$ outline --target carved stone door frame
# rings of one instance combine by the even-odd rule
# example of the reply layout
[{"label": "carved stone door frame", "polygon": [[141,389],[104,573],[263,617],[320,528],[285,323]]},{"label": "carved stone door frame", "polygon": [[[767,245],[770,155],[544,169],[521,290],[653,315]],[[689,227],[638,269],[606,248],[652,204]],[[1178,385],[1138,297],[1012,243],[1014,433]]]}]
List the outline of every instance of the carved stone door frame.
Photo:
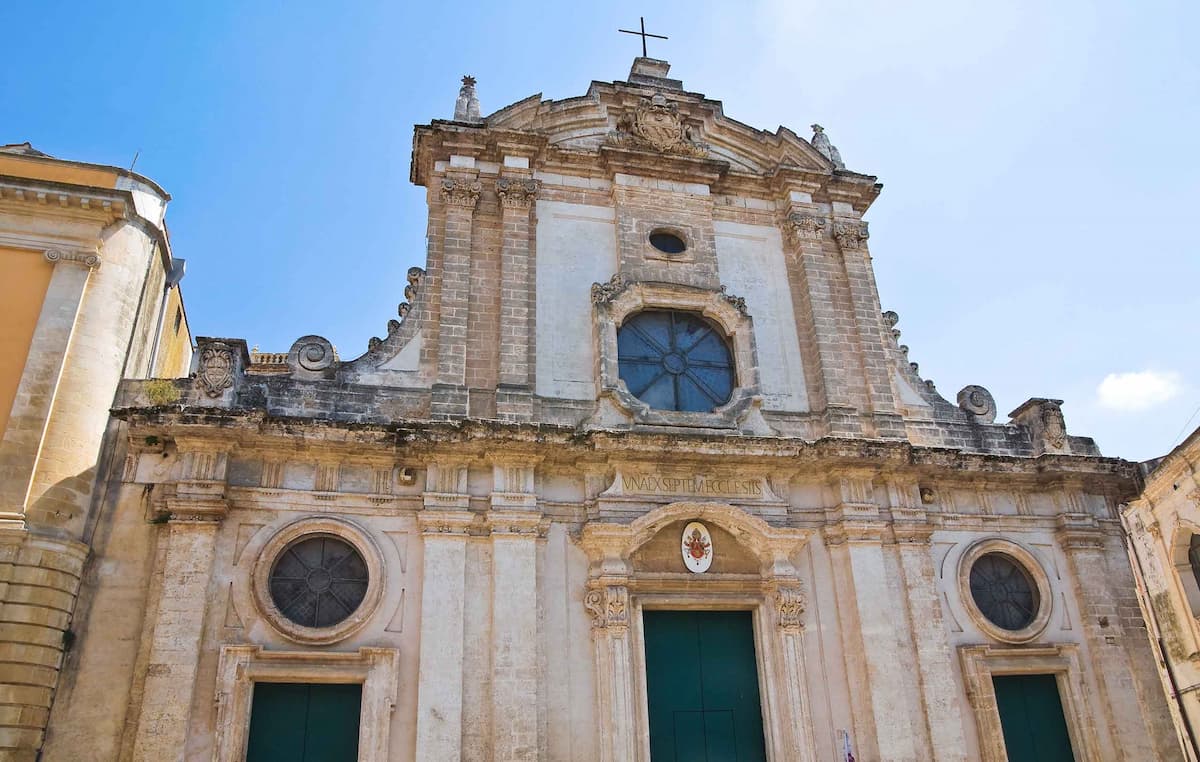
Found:
[{"label": "carved stone door frame", "polygon": [[[627,525],[595,522],[584,526],[581,544],[591,559],[585,605],[591,615],[601,745],[602,762],[649,761],[649,733],[642,611],[646,609],[748,610],[752,612],[766,748],[770,762],[814,762],[815,758],[803,646],[803,618],[806,596],[792,559],[808,539],[807,530],[775,527],[729,504],[681,502],[658,508]],[[630,561],[632,554],[666,526],[682,519],[710,522],[728,532],[760,559],[760,575],[711,575],[701,588],[694,578],[639,573]]]}]

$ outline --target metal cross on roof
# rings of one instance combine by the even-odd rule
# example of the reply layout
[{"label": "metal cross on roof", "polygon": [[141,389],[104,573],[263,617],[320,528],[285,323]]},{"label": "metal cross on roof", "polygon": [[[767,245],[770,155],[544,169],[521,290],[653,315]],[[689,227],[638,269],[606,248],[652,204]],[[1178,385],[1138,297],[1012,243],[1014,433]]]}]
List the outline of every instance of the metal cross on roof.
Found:
[{"label": "metal cross on roof", "polygon": [[667,36],[647,33],[645,31],[644,17],[640,17],[640,31],[636,31],[620,29],[618,31],[623,33],[627,33],[637,35],[642,38],[643,57],[648,57],[646,42],[646,37],[651,37],[664,40],[669,39]]}]

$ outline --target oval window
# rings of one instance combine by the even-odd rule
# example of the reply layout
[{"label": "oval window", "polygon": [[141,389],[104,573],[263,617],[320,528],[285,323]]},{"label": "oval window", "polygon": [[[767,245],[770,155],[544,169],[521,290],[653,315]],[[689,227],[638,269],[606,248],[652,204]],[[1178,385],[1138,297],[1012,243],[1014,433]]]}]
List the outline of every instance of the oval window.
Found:
[{"label": "oval window", "polygon": [[710,412],[730,400],[735,381],[734,364],[729,347],[720,329],[702,316],[692,313],[668,311],[646,311],[634,315],[621,326],[617,334],[619,375],[634,396],[655,409],[692,412]]},{"label": "oval window", "polygon": [[319,535],[304,537],[289,545],[276,560],[269,576],[269,589],[272,601],[283,616],[300,626],[317,628],[333,626],[349,617],[362,603],[368,587],[368,569],[363,557],[351,544],[337,537]]},{"label": "oval window", "polygon": [[972,565],[969,576],[970,593],[980,612],[995,625],[1009,631],[1020,631],[1031,625],[1039,612],[1040,600],[1036,584],[1026,569],[1013,558],[1003,553],[994,552],[983,555]]},{"label": "oval window", "polygon": [[683,253],[686,249],[686,245],[683,239],[679,236],[670,232],[659,230],[651,233],[649,237],[649,241],[652,246],[659,251],[668,254],[678,254]]}]

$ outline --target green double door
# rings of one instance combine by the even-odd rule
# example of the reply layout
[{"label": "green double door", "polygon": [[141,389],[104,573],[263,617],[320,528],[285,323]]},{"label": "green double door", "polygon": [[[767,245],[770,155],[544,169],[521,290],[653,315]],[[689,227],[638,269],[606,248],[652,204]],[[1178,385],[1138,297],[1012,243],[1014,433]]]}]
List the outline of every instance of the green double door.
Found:
[{"label": "green double door", "polygon": [[992,677],[1009,762],[1073,762],[1074,758],[1055,676],[1051,674],[999,675]]},{"label": "green double door", "polygon": [[246,762],[355,762],[358,757],[358,743],[361,697],[361,684],[318,684],[255,683]]},{"label": "green double door", "polygon": [[655,762],[766,762],[751,613],[746,611],[643,611],[651,759]]}]

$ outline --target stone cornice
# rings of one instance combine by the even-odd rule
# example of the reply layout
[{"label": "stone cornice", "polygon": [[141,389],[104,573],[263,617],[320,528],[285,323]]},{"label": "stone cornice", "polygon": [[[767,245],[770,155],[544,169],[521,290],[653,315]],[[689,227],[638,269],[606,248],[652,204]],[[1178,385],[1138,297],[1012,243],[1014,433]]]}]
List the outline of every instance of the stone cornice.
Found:
[{"label": "stone cornice", "polygon": [[786,466],[797,474],[826,474],[839,468],[867,468],[879,476],[916,471],[925,476],[951,480],[1003,479],[1015,485],[1056,486],[1090,484],[1093,490],[1102,487],[1121,500],[1132,499],[1137,483],[1136,464],[1112,457],[1047,454],[1035,457],[973,453],[943,448],[919,447],[907,442],[827,437],[813,442],[795,438],[732,435],[728,437],[598,430],[585,432],[569,426],[472,420],[454,422],[410,421],[388,425],[271,416],[263,411],[171,406],[158,408],[116,408],[113,416],[129,422],[134,445],[149,435],[169,439],[181,434],[237,443],[242,447],[276,447],[285,442],[294,449],[344,450],[351,457],[365,454],[364,448],[383,454],[402,451],[406,459],[427,461],[439,457],[438,453],[479,456],[495,451],[501,441],[507,454],[545,457],[546,463],[568,463],[600,456],[611,462],[651,463],[661,460],[663,452],[686,453],[685,461],[702,464],[717,459],[725,466],[768,465]]},{"label": "stone cornice", "polygon": [[756,152],[779,162],[762,173],[732,166],[713,152],[706,158],[695,158],[609,145],[590,150],[566,149],[550,144],[547,136],[534,131],[491,127],[485,123],[471,124],[438,120],[415,128],[411,182],[425,187],[436,180],[435,164],[447,160],[451,154],[468,155],[480,161],[501,162],[505,155],[527,156],[534,170],[612,179],[614,173],[642,174],[710,185],[714,194],[746,195],[770,198],[779,196],[785,188],[803,190],[811,194],[814,201],[826,203],[836,200],[851,204],[857,214],[863,214],[877,198],[882,188],[874,176],[816,166],[796,167],[782,146],[787,143],[793,153],[806,142],[784,129],[779,136],[751,129],[719,114],[714,118],[725,127],[739,133],[738,146],[756,146]]},{"label": "stone cornice", "polygon": [[74,185],[63,183],[0,175],[0,204],[12,204],[78,214],[96,215],[113,219],[124,217],[133,208],[132,199],[127,191],[105,188]]}]

